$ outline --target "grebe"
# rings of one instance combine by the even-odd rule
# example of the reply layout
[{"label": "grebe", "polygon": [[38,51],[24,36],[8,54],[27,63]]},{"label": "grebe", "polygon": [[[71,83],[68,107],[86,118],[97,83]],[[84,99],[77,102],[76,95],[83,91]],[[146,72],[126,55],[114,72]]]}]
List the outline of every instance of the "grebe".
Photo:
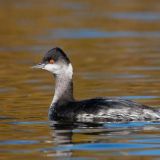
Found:
[{"label": "grebe", "polygon": [[87,122],[94,121],[106,121],[111,122],[116,121],[145,121],[150,120],[154,121],[160,119],[160,109],[154,108],[128,100],[124,99],[118,98],[103,97],[90,99],[79,101],[75,100],[73,94],[73,80],[72,82],[73,69],[71,63],[69,59],[62,49],[57,47],[48,51],[44,56],[41,63],[37,65],[33,66],[33,68],[40,68],[46,70],[50,72],[54,75],[55,79],[55,93],[49,109],[49,120],[62,120],[83,121]]}]

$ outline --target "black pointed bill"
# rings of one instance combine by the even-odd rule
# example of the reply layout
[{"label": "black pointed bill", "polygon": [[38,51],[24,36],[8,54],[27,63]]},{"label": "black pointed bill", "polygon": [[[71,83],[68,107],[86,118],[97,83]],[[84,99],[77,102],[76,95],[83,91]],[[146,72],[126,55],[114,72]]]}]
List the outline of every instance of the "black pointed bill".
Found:
[{"label": "black pointed bill", "polygon": [[44,69],[44,68],[46,64],[42,63],[40,63],[34,66],[31,67],[33,68]]}]

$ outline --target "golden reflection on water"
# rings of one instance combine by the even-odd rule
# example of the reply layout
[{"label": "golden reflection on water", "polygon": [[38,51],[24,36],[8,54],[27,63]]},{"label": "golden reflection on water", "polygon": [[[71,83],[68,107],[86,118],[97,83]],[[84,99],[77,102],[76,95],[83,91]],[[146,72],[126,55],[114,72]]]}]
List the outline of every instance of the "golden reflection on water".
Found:
[{"label": "golden reflection on water", "polygon": [[[34,64],[39,62],[45,52],[51,48],[57,46],[62,47],[68,54],[74,66],[74,78],[75,96],[80,99],[98,96],[130,96],[143,103],[155,106],[159,106],[160,87],[159,78],[160,65],[159,61],[160,57],[160,50],[159,43],[160,35],[159,31],[160,25],[160,20],[157,15],[159,15],[160,7],[157,1],[144,0],[134,1],[121,0],[119,1],[109,0],[105,1],[89,0],[83,1],[79,0],[75,1],[71,0],[67,1],[52,1],[48,0],[44,1],[28,0],[30,1],[8,0],[0,2],[0,18],[1,22],[0,29],[0,90],[1,130],[0,140],[11,140],[26,139],[44,141],[38,144],[30,145],[15,145],[18,153],[22,148],[25,150],[34,150],[30,154],[25,153],[16,155],[10,152],[15,149],[13,145],[7,145],[3,146],[4,151],[9,151],[2,153],[2,159],[15,159],[25,157],[31,159],[37,159],[42,158],[43,153],[37,152],[33,149],[42,148],[55,145],[45,142],[50,139],[49,134],[50,130],[47,125],[36,125],[16,124],[16,122],[43,121],[47,121],[48,107],[52,99],[54,87],[53,78],[49,73],[42,71],[36,71],[29,68]],[[78,157],[90,157],[91,153],[87,151],[81,152],[75,151],[74,155]],[[133,17],[125,18],[120,18],[115,16],[115,12],[117,15],[131,13]],[[70,38],[67,38],[62,34],[60,38],[57,34],[62,31],[69,33]],[[84,135],[74,135],[75,141],[82,140]],[[97,37],[86,33],[91,30]],[[101,37],[97,35],[104,33],[107,35]],[[135,18],[137,14],[143,18]],[[101,159],[107,156],[103,153]],[[135,159],[135,157],[129,158],[125,157],[125,159]],[[76,34],[81,31],[83,34]],[[100,158],[95,153],[95,157]],[[111,32],[111,35],[106,34]]]}]

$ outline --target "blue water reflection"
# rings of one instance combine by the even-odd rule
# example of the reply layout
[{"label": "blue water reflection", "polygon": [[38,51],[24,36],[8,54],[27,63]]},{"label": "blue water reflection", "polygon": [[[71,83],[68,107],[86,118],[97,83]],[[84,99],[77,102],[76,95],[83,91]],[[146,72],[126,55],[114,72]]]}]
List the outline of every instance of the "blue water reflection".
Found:
[{"label": "blue water reflection", "polygon": [[129,20],[133,21],[131,20],[145,21],[150,22],[155,21],[159,21],[160,19],[160,13],[148,12],[120,12],[116,13],[117,12],[108,14],[106,14],[110,17],[116,19],[125,19]]},{"label": "blue water reflection", "polygon": [[105,31],[90,29],[84,29],[80,28],[82,29],[57,29],[50,32],[52,33],[49,33],[48,38],[59,39],[73,39],[90,38],[123,38],[125,37],[130,38],[128,37],[137,38],[160,38],[160,32],[158,31],[140,31],[142,32],[134,31]]}]

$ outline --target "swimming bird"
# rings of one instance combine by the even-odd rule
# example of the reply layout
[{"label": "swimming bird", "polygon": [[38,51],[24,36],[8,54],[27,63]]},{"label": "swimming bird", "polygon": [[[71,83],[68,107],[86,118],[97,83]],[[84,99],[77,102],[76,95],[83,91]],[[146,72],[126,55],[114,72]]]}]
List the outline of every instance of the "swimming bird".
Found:
[{"label": "swimming bird", "polygon": [[156,121],[160,119],[160,109],[148,106],[129,100],[120,98],[106,97],[99,97],[90,99],[82,100],[75,100],[73,93],[73,78],[72,80],[73,72],[73,68],[71,63],[68,57],[64,51],[57,47],[50,50],[46,53],[42,59],[41,63],[37,65],[33,66],[33,68],[38,68],[49,71],[54,75],[55,81],[55,91],[53,99],[49,108],[49,112],[48,114],[49,120],[63,120],[87,122],[104,121],[109,122],[132,121]]}]

